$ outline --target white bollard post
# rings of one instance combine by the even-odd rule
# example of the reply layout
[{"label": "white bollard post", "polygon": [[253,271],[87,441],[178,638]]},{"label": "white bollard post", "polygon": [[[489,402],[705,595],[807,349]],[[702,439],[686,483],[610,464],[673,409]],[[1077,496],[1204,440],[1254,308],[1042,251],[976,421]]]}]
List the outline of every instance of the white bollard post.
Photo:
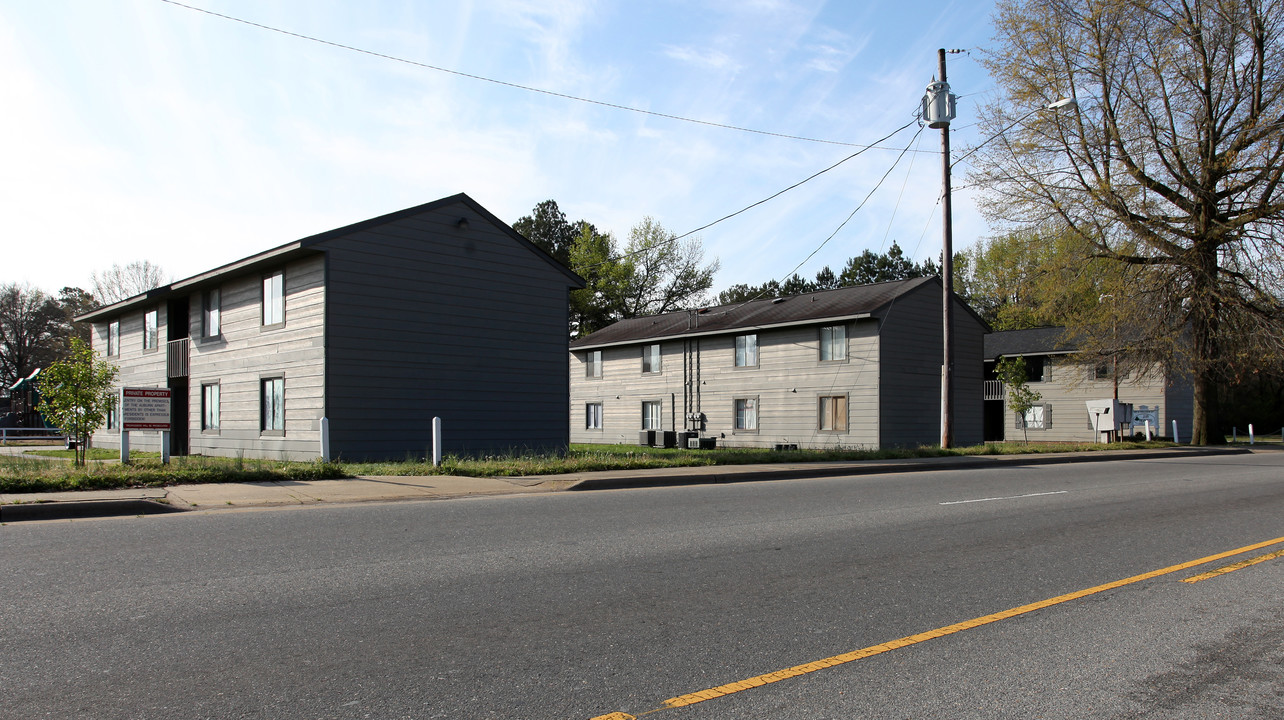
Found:
[{"label": "white bollard post", "polygon": [[440,417],[433,417],[433,467],[440,466],[442,455],[441,449],[442,427],[442,421]]},{"label": "white bollard post", "polygon": [[1237,437],[1237,427],[1233,427],[1232,430],[1232,443],[1236,443],[1238,442]]},{"label": "white bollard post", "polygon": [[1151,429],[1150,423],[1148,419],[1144,422],[1145,429],[1145,433],[1146,441],[1150,442],[1152,438]]},{"label": "white bollard post", "polygon": [[1249,438],[1250,445],[1255,444],[1254,429],[1253,424],[1250,423],[1248,426]]},{"label": "white bollard post", "polygon": [[329,422],[327,417],[320,418],[320,456],[322,461],[329,462],[331,458],[330,452]]},{"label": "white bollard post", "polygon": [[1174,444],[1180,444],[1180,441],[1178,431],[1178,425],[1177,420],[1172,420],[1173,440]]},{"label": "white bollard post", "polygon": [[129,431],[122,430],[120,434],[120,460],[122,464],[128,465],[131,461],[129,456],[130,450],[129,442],[130,438]]}]

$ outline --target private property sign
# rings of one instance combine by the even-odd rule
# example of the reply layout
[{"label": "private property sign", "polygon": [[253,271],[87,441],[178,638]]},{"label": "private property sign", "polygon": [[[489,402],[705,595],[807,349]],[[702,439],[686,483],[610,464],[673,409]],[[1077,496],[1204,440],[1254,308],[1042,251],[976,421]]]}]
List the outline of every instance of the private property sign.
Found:
[{"label": "private property sign", "polygon": [[167,431],[171,430],[170,423],[171,390],[166,388],[126,388],[121,390],[121,429],[125,431],[134,430],[154,430]]}]

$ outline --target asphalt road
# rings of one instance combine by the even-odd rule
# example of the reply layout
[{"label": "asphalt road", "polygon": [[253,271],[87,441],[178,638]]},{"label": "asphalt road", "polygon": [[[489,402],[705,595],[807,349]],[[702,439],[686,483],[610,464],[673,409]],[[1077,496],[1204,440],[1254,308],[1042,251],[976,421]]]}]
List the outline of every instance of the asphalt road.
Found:
[{"label": "asphalt road", "polygon": [[[651,718],[1281,718],[1284,710],[1284,556],[1198,582],[1180,581],[1200,572],[1284,549],[1284,453],[1265,454],[529,496],[14,524],[0,528],[0,718],[588,718],[640,716]],[[1278,538],[1279,543],[1045,606],[1041,601]],[[818,662],[908,636],[916,642],[831,667]],[[664,701],[741,681],[745,689],[675,709]],[[764,684],[765,675],[801,665],[795,676]],[[1011,617],[994,614],[1033,603],[1041,606]]]}]

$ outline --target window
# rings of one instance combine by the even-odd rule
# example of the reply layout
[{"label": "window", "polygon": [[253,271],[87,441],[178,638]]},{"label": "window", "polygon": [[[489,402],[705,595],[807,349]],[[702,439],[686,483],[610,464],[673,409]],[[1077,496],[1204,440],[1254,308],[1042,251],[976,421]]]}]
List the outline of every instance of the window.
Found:
[{"label": "window", "polygon": [[107,356],[118,356],[120,353],[120,324],[119,320],[114,320],[108,324],[107,335]]},{"label": "window", "polygon": [[217,287],[203,292],[202,305],[203,309],[202,318],[202,336],[207,338],[219,336],[221,331],[221,291]]},{"label": "window", "polygon": [[106,430],[115,430],[119,429],[119,391],[117,391],[117,397],[112,403],[108,409],[106,415]]},{"label": "window", "polygon": [[262,325],[267,326],[283,324],[285,320],[284,315],[285,304],[284,297],[284,278],[283,271],[279,271],[263,278],[262,303]]},{"label": "window", "polygon": [[848,428],[848,398],[844,395],[839,396],[820,396],[818,403],[818,429],[822,431],[845,432]]},{"label": "window", "polygon": [[1094,378],[1098,380],[1110,379],[1111,375],[1109,366],[1106,364],[1100,364],[1095,367]]},{"label": "window", "polygon": [[845,326],[840,325],[820,328],[820,360],[825,362],[832,361],[845,361],[847,356],[847,347]]},{"label": "window", "polygon": [[1030,408],[1023,414],[1016,414],[1016,429],[1047,429],[1051,428],[1052,421],[1050,404],[1039,404]]},{"label": "window", "polygon": [[216,383],[202,384],[202,396],[201,407],[202,413],[201,430],[207,432],[218,431],[220,426],[220,385]]},{"label": "window", "polygon": [[284,434],[284,378],[279,377],[261,379],[261,431],[266,434]]},{"label": "window", "polygon": [[740,335],[735,338],[735,367],[754,367],[758,365],[758,343],[756,334]]},{"label": "window", "polygon": [[1050,363],[1050,359],[1045,356],[1028,356],[1023,358],[1025,363],[1026,371],[1026,382],[1042,382],[1047,380]]},{"label": "window", "polygon": [[585,359],[585,377],[590,378],[602,378],[602,352],[598,350],[586,352]]},{"label": "window", "polygon": [[146,312],[144,316],[144,322],[143,345],[144,350],[155,350],[158,346],[158,309],[153,309]]},{"label": "window", "polygon": [[756,431],[758,428],[757,398],[742,398],[734,400],[734,429],[737,431]]},{"label": "window", "polygon": [[603,407],[602,403],[587,403],[585,406],[585,428],[591,430],[599,430],[603,429]]},{"label": "window", "polygon": [[662,401],[646,401],[642,403],[642,430],[660,430],[662,421]]},{"label": "window", "polygon": [[661,353],[659,344],[650,344],[642,347],[642,373],[661,373]]}]

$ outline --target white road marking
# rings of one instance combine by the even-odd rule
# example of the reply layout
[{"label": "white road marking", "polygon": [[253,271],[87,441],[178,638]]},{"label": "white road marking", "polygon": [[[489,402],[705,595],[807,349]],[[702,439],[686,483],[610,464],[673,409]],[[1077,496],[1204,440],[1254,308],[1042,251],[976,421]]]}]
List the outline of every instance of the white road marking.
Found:
[{"label": "white road marking", "polygon": [[1068,493],[1068,491],[1055,491],[1051,492],[1036,493],[1014,496],[985,498],[944,502],[938,504],[943,506],[948,505],[995,501],[1002,500],[1018,499]]}]

